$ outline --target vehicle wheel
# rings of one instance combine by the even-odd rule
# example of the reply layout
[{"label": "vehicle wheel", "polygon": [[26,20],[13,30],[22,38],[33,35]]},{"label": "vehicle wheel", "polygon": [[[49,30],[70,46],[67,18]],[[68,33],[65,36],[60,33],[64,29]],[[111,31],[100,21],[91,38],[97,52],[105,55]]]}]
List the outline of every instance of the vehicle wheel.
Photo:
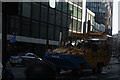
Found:
[{"label": "vehicle wheel", "polygon": [[61,69],[59,68],[56,69],[57,74],[60,74]]},{"label": "vehicle wheel", "polygon": [[95,74],[96,74],[96,68],[92,68],[92,73]]},{"label": "vehicle wheel", "polygon": [[103,66],[102,64],[98,64],[95,69],[94,67],[92,70],[92,72],[93,74],[100,73],[102,72]]},{"label": "vehicle wheel", "polygon": [[103,68],[103,65],[101,63],[97,68],[97,73],[101,73]]},{"label": "vehicle wheel", "polygon": [[11,66],[14,67],[17,65],[12,63],[11,62]]}]

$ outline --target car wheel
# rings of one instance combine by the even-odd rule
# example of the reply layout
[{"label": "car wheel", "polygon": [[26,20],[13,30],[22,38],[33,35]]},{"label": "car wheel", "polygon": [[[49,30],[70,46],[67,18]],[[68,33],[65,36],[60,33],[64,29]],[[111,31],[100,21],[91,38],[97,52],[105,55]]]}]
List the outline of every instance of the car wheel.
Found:
[{"label": "car wheel", "polygon": [[94,67],[92,70],[93,75],[94,74],[101,73],[103,68],[103,65],[102,64],[98,64],[95,69]]},{"label": "car wheel", "polygon": [[61,69],[59,68],[56,69],[57,74],[60,74]]},{"label": "car wheel", "polygon": [[97,73],[101,73],[103,68],[103,66],[102,65],[98,65],[97,69]]}]

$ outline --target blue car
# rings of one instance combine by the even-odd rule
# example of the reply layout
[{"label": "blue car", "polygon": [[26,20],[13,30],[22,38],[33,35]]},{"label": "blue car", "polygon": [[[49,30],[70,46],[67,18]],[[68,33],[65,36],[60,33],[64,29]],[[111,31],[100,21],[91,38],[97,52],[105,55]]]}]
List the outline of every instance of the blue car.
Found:
[{"label": "blue car", "polygon": [[11,56],[9,61],[11,65],[11,66],[15,67],[13,66],[20,65],[25,65],[27,61],[34,59],[36,59],[43,60],[35,55],[36,54],[30,53],[18,53],[17,56]]}]

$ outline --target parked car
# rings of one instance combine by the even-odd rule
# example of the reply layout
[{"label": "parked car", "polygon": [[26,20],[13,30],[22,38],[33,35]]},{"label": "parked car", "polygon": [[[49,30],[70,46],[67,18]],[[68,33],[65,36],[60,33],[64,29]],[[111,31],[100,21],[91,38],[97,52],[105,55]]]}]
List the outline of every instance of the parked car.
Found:
[{"label": "parked car", "polygon": [[27,61],[35,59],[43,60],[37,56],[33,53],[18,53],[17,56],[11,56],[9,61],[11,65],[12,66],[21,65],[25,65]]}]

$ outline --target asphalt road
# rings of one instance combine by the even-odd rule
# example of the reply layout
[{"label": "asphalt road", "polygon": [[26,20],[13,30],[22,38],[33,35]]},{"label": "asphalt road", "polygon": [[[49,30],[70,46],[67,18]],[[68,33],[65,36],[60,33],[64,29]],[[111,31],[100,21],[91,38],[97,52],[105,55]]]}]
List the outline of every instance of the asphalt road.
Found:
[{"label": "asphalt road", "polygon": [[[62,71],[60,75],[58,75],[57,80],[120,80],[120,65],[117,60],[118,59],[112,58],[110,62],[110,66],[108,67],[111,69],[109,69],[105,67],[102,72],[101,74],[92,74],[91,70],[84,70],[83,69],[82,74],[78,75],[74,74],[70,71]],[[16,80],[25,80],[25,76],[24,73],[25,67],[24,66],[20,66],[12,67],[9,65],[7,67],[8,69],[12,69],[11,70],[14,75]]]}]

